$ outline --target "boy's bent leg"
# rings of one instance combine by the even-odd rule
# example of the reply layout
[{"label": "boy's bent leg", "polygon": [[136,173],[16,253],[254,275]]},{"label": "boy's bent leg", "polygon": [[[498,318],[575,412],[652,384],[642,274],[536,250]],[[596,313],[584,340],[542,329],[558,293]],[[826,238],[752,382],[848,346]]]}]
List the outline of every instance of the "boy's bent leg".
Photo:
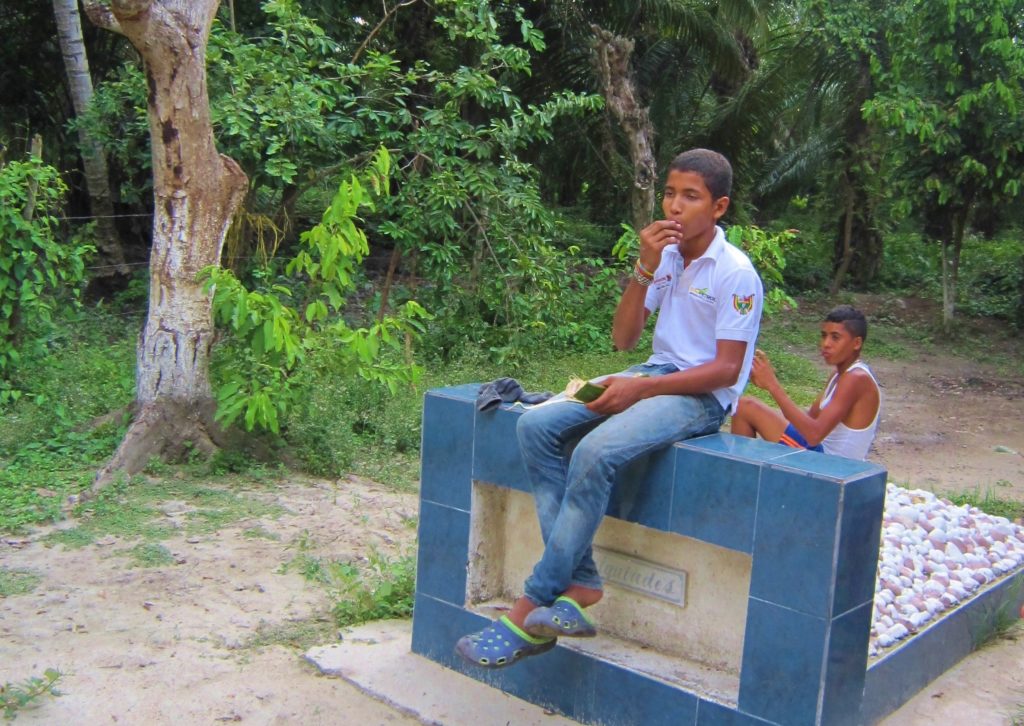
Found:
[{"label": "boy's bent leg", "polygon": [[723,408],[711,394],[699,396],[659,396],[639,401],[627,410],[610,417],[581,439],[572,455],[566,476],[565,492],[556,516],[549,529],[544,553],[526,583],[526,596],[535,603],[547,605],[573,585],[594,589],[602,588],[595,568],[591,574],[579,570],[589,552],[594,535],[607,507],[611,489],[621,468],[639,457],[683,439],[717,431],[724,417]]},{"label": "boy's bent leg", "polygon": [[730,430],[733,434],[752,437],[759,435],[767,441],[778,442],[789,423],[781,413],[758,399],[748,396],[742,396],[730,424]]},{"label": "boy's bent leg", "polygon": [[571,446],[607,417],[593,413],[581,404],[573,402],[560,402],[527,410],[517,421],[517,437],[534,498],[543,541],[547,542],[552,527],[560,509],[565,490]]}]

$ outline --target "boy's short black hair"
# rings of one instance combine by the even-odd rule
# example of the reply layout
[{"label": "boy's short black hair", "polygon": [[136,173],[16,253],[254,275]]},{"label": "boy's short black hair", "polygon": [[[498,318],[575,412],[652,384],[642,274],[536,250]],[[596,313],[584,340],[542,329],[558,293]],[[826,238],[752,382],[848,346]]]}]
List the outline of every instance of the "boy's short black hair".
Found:
[{"label": "boy's short black hair", "polygon": [[854,337],[860,337],[862,341],[866,341],[867,335],[867,322],[863,313],[859,310],[849,305],[841,305],[832,309],[825,317],[825,322],[842,324],[847,331]]},{"label": "boy's short black hair", "polygon": [[669,171],[692,172],[699,174],[703,179],[711,194],[713,200],[730,196],[733,173],[730,162],[720,153],[707,149],[697,148],[680,153],[670,164]]}]

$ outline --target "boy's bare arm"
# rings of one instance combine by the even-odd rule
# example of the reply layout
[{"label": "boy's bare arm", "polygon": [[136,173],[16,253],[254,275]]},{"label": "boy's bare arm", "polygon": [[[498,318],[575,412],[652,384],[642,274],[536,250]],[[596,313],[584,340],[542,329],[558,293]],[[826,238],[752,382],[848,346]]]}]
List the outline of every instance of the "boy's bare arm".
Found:
[{"label": "boy's bare arm", "polygon": [[644,306],[646,294],[646,289],[631,278],[617,306],[613,320],[612,335],[613,344],[616,350],[632,350],[636,345],[644,329],[649,313]]},{"label": "boy's bare arm", "polygon": [[[613,321],[612,335],[614,347],[618,350],[631,350],[637,343],[643,331],[649,313],[644,306],[647,288],[637,283],[631,276],[618,305]],[[662,252],[666,246],[677,243],[681,229],[678,223],[668,220],[657,220],[640,231],[639,265],[652,274],[659,267]]]},{"label": "boy's bare arm", "polygon": [[613,376],[602,381],[607,391],[586,406],[596,413],[608,415],[621,412],[641,399],[661,395],[688,395],[702,394],[733,385],[739,376],[747,345],[745,341],[716,340],[716,356],[713,360],[686,370],[651,378]]},{"label": "boy's bare arm", "polygon": [[783,415],[804,437],[812,447],[820,444],[850,412],[859,399],[867,393],[872,384],[869,375],[859,370],[853,370],[841,376],[831,400],[824,409],[817,408],[820,397],[807,413],[793,402],[774,376],[769,384],[762,387],[770,393]]}]

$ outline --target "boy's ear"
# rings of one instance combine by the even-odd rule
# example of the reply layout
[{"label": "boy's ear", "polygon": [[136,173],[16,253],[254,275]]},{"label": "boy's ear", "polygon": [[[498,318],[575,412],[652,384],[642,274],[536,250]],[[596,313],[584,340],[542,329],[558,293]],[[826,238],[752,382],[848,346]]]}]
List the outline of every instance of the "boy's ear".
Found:
[{"label": "boy's ear", "polygon": [[722,196],[713,201],[713,214],[715,221],[718,221],[726,212],[729,206],[730,198],[726,196]]}]

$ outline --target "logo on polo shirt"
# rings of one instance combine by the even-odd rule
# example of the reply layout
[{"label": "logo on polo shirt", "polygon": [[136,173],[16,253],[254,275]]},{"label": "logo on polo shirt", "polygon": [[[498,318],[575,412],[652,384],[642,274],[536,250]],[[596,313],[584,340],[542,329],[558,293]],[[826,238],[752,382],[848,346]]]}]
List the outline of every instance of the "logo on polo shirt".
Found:
[{"label": "logo on polo shirt", "polygon": [[747,315],[753,308],[754,294],[746,296],[741,296],[737,294],[732,295],[734,309],[741,315]]},{"label": "logo on polo shirt", "polygon": [[689,294],[706,303],[714,304],[716,302],[716,298],[709,293],[709,288],[699,288],[692,285],[689,289]]}]

